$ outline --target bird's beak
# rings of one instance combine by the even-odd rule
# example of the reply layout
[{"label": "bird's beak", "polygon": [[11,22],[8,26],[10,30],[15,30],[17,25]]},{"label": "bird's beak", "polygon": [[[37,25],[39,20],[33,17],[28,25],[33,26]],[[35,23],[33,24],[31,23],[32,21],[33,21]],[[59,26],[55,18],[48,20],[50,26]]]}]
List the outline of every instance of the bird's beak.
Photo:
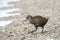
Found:
[{"label": "bird's beak", "polygon": [[27,20],[26,19],[23,21],[21,22],[26,22]]},{"label": "bird's beak", "polygon": [[29,24],[30,24],[29,20],[25,19],[25,20],[21,22],[25,22]]}]

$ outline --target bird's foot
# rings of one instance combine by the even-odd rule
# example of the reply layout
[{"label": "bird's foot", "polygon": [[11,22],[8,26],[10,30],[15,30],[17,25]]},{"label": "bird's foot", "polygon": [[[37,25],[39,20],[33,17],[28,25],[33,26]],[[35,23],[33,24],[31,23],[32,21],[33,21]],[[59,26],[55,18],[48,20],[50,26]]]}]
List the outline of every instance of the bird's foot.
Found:
[{"label": "bird's foot", "polygon": [[48,31],[43,31],[40,33],[46,33]]}]

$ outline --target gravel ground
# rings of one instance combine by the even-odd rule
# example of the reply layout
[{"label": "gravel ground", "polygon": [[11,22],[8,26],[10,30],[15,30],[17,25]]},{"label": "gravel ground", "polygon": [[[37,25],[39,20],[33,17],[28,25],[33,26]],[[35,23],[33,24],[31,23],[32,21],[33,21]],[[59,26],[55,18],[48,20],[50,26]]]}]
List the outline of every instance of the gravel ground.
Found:
[{"label": "gravel ground", "polygon": [[[60,7],[60,0],[20,0],[19,3],[18,2],[15,6],[19,8],[20,8],[20,14],[22,15],[18,16],[10,17],[4,18],[0,18],[0,20],[14,20],[11,24],[7,25],[4,29],[0,29],[0,40],[60,40],[60,26],[59,28],[60,24],[60,13],[59,9],[60,11],[59,5]],[[47,24],[43,27],[45,27],[44,30],[45,33],[41,33],[41,28],[38,28],[38,30],[36,32],[28,34],[28,32],[33,31],[31,30],[35,30],[35,29],[34,25],[31,24],[27,22],[22,22],[26,17],[28,15],[33,15],[31,16],[39,15],[50,19],[48,20]],[[47,32],[46,33],[46,31],[47,31]]]}]

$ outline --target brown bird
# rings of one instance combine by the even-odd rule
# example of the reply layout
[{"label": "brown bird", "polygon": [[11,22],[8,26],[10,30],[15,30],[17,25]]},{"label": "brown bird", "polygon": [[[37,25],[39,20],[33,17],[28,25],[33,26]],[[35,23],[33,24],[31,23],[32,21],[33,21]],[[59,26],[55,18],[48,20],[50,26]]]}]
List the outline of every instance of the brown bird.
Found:
[{"label": "brown bird", "polygon": [[40,16],[38,16],[38,15],[33,17],[30,15],[29,14],[26,18],[26,20],[30,20],[28,21],[35,26],[36,30],[29,32],[31,33],[37,30],[38,27],[42,27],[42,32],[43,34],[44,25],[47,23],[48,19],[44,17]]}]

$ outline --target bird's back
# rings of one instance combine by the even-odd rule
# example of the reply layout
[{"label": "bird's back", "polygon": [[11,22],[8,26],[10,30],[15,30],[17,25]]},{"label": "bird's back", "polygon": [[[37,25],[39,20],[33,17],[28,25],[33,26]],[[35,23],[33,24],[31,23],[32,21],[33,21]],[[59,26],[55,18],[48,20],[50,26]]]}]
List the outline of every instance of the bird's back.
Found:
[{"label": "bird's back", "polygon": [[30,20],[31,24],[34,24],[38,26],[44,26],[48,20],[48,19],[45,18],[40,16],[35,16]]}]

